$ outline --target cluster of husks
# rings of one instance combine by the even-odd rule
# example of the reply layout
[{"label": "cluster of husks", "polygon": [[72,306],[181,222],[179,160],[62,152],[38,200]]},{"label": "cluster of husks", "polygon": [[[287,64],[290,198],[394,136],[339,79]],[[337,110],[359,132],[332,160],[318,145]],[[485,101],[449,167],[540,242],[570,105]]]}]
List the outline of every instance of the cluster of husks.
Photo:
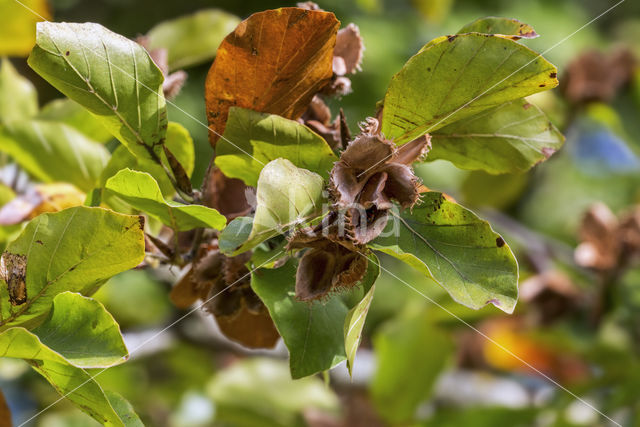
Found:
[{"label": "cluster of husks", "polygon": [[354,287],[364,277],[368,264],[365,244],[379,235],[387,223],[389,209],[393,206],[392,201],[396,201],[402,208],[411,208],[419,199],[419,183],[410,165],[424,155],[429,148],[429,136],[423,136],[399,148],[392,142],[385,139],[378,132],[377,120],[369,119],[361,134],[352,141],[335,164],[330,175],[330,194],[333,203],[331,212],[318,226],[302,230],[291,237],[288,250],[309,248],[301,258],[296,275],[296,298],[307,301],[326,297],[331,291]]},{"label": "cluster of husks", "polygon": [[581,242],[576,249],[574,255],[576,261],[579,265],[601,271],[613,270],[625,267],[630,263],[640,258],[640,205],[619,217],[615,216],[607,206],[601,203],[597,203],[590,208],[583,217],[579,233]]},{"label": "cluster of husks", "polygon": [[[322,89],[321,94],[328,96],[342,96],[351,92],[351,82],[347,75],[361,71],[361,64],[365,47],[358,27],[352,23],[337,32],[332,64],[333,74],[330,82]],[[332,149],[344,149],[351,136],[342,109],[339,116],[332,120],[330,111],[320,95],[316,94],[313,98],[305,114],[299,120],[324,138]],[[298,3],[299,7],[311,10],[321,10],[314,2]]]},{"label": "cluster of husks", "polygon": [[357,245],[348,237],[341,234],[340,215],[336,212],[332,212],[318,226],[301,230],[292,236],[287,247],[289,251],[308,248],[300,260],[297,271],[295,293],[298,300],[309,301],[325,297],[333,290],[348,289],[357,285],[366,273],[368,261],[365,255],[366,249],[363,245]]},{"label": "cluster of husks", "polygon": [[270,317],[266,307],[250,287],[250,273],[246,265],[251,257],[251,252],[244,253],[235,257],[228,257],[222,254],[216,249],[211,249],[193,263],[191,269],[176,286],[172,289],[171,298],[176,306],[186,308],[199,299],[204,301],[203,308],[214,316],[221,331],[229,338],[251,348],[260,348],[273,347],[277,341],[279,335]]},{"label": "cluster of husks", "polygon": [[353,140],[342,154],[339,161],[335,163],[330,176],[330,193],[334,203],[334,208],[344,213],[348,222],[347,227],[352,233],[351,239],[358,244],[364,244],[372,240],[380,234],[386,225],[388,217],[388,211],[392,206],[393,199],[403,208],[411,208],[419,199],[419,182],[413,171],[411,164],[423,157],[430,147],[430,137],[426,135],[398,148],[394,143],[386,139],[377,132],[377,119],[368,119],[369,127],[364,129],[363,133]]}]

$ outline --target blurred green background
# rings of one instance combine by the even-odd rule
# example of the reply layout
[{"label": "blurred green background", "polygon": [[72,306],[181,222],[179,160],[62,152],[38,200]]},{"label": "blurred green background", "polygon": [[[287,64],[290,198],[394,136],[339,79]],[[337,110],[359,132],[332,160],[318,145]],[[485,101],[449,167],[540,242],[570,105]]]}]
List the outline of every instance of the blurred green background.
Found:
[{"label": "blurred green background", "polygon": [[[596,324],[590,321],[588,302],[550,322],[534,316],[545,311],[535,301],[521,301],[511,318],[491,307],[476,312],[454,304],[438,286],[390,259],[382,259],[386,267],[425,295],[421,295],[384,272],[377,286],[352,381],[343,365],[324,377],[290,381],[284,345],[280,344],[272,351],[249,351],[223,339],[211,319],[198,311],[141,348],[129,362],[100,374],[97,381],[127,398],[146,424],[156,426],[373,426],[377,425],[502,426],[615,425],[540,374],[547,375],[621,425],[640,425],[640,269],[630,266],[615,279],[612,306]],[[593,102],[578,106],[568,103],[557,89],[532,98],[567,136],[565,147],[548,161],[524,175],[492,175],[461,170],[444,161],[421,164],[416,170],[428,188],[445,191],[490,221],[515,251],[521,267],[521,279],[550,280],[543,273],[555,272],[570,281],[584,299],[597,298],[601,276],[579,266],[572,260],[582,214],[593,202],[602,201],[617,214],[640,202],[640,74],[636,67],[634,80],[625,85],[609,103]],[[376,102],[382,99],[390,80],[408,58],[434,37],[455,32],[471,20],[490,15],[516,18],[533,26],[541,36],[525,43],[558,66],[561,82],[568,64],[589,48],[607,52],[624,45],[640,59],[640,1],[627,0],[588,26],[584,25],[616,3],[598,0],[485,0],[319,0],[321,8],[334,12],[344,25],[353,22],[359,26],[366,48],[361,72],[352,77],[353,93],[331,102],[334,114],[341,105],[354,133],[358,123],[374,113]],[[51,0],[49,5],[54,21],[97,22],[131,39],[146,33],[159,22],[207,8],[217,8],[242,18],[262,9],[296,5],[287,1]],[[171,306],[167,293],[179,273],[135,271],[116,276],[97,294],[122,327],[131,350],[184,314]],[[196,146],[196,167],[192,181],[199,185],[212,153],[207,136],[203,89],[209,63],[187,69],[188,82],[169,108],[170,119],[181,123],[192,133]],[[16,425],[58,398],[54,391],[22,362],[0,359],[0,385],[10,403]],[[41,426],[91,426],[92,420],[62,400],[30,424]],[[61,95],[28,68],[24,59],[14,58],[16,67],[36,84],[42,104]],[[494,340],[541,372],[536,372],[485,338]]]}]

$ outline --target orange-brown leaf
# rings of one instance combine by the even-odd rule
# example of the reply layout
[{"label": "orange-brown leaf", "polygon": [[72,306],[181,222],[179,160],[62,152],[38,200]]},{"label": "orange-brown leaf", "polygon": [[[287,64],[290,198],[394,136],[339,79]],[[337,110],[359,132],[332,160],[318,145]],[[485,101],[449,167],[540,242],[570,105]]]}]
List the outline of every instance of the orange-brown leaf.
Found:
[{"label": "orange-brown leaf", "polygon": [[300,117],[316,93],[329,82],[332,75],[332,62],[337,30],[340,24],[332,13],[294,8],[283,8],[256,13],[240,23],[234,31],[225,38],[218,49],[216,57],[206,79],[205,93],[207,114],[210,130],[210,141],[213,146],[224,131],[229,108],[235,106],[279,115],[292,119]]}]

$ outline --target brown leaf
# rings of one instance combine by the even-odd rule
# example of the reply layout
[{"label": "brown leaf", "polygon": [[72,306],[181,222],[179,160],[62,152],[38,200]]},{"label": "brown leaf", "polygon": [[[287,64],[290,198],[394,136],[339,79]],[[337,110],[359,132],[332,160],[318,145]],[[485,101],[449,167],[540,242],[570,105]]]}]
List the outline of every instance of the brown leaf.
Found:
[{"label": "brown leaf", "polygon": [[364,49],[363,41],[358,28],[355,24],[351,23],[348,26],[338,31],[336,39],[336,43],[334,52],[334,56],[342,58],[345,68],[345,73],[337,75],[351,74],[361,70],[360,66],[362,60]]},{"label": "brown leaf", "polygon": [[230,107],[236,106],[279,115],[293,120],[300,117],[315,94],[330,81],[332,74],[332,59],[339,22],[332,13],[294,8],[282,8],[257,13],[240,23],[234,31],[226,37],[218,49],[216,58],[207,76],[205,88],[206,107],[210,130],[210,141],[213,146],[223,132]]}]

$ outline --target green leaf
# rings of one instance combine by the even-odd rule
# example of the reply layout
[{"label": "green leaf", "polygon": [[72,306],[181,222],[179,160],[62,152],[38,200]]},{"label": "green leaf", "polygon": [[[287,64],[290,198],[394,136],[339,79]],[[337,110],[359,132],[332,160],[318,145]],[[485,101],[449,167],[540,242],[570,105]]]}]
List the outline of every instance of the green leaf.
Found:
[{"label": "green leaf", "polygon": [[168,50],[168,60],[170,70],[189,67],[208,61],[213,58],[219,45],[227,34],[233,31],[240,21],[239,17],[217,9],[205,9],[192,14],[161,22],[152,28],[147,34],[150,49],[164,48]]},{"label": "green leaf", "polygon": [[124,169],[106,181],[105,189],[111,192],[136,209],[144,212],[157,219],[166,225],[176,230],[183,231],[201,227],[213,228],[219,230],[223,229],[226,223],[226,218],[217,211],[201,205],[188,205],[164,199],[158,184],[151,175],[147,173]]},{"label": "green leaf", "polygon": [[[525,427],[537,424],[536,420],[540,415],[539,409],[535,407],[529,407],[513,408],[502,406],[491,407],[483,406],[466,406],[463,408],[439,408],[428,421],[428,425],[432,425],[440,427],[455,427],[471,425],[475,427],[493,427],[503,425],[508,425],[512,427]],[[572,423],[564,424],[564,421],[559,421],[557,425],[571,425]]]},{"label": "green leaf", "polygon": [[5,123],[17,120],[23,120],[34,116],[38,110],[38,106],[37,93],[32,83],[26,78],[19,74],[8,59],[2,58],[0,62],[0,123]]},{"label": "green leaf", "polygon": [[103,145],[91,139],[73,128],[62,123],[34,120],[13,122],[0,130],[0,151],[5,152],[12,156],[16,162],[30,174],[37,179],[44,182],[69,182],[85,192],[93,188],[98,182],[99,177],[109,158],[109,153]]},{"label": "green leaf", "polygon": [[532,26],[523,23],[515,19],[504,18],[500,17],[487,17],[483,18],[480,18],[466,25],[459,30],[457,34],[469,33],[474,32],[488,34],[496,34],[508,36],[513,36],[512,39],[517,40],[521,38],[535,38],[539,36],[534,30]]},{"label": "green leaf", "polygon": [[215,404],[216,412],[214,425],[240,426],[291,427],[301,427],[309,425],[303,421],[303,412],[311,410],[320,411],[324,414],[338,414],[340,403],[333,391],[318,378],[312,377],[293,381],[284,362],[280,360],[258,357],[240,360],[228,368],[220,371],[213,379],[207,388],[207,393]]},{"label": "green leaf", "polygon": [[113,136],[103,125],[100,119],[76,102],[67,98],[52,100],[44,106],[37,116],[37,119],[42,120],[61,122],[72,127],[92,139],[101,143],[105,143],[112,140]]},{"label": "green leaf", "polygon": [[218,238],[218,246],[220,251],[225,254],[231,254],[240,246],[247,241],[253,226],[253,217],[237,217],[231,221],[219,235]]},{"label": "green leaf", "polygon": [[256,193],[257,205],[252,228],[247,240],[234,254],[241,253],[253,248],[261,242],[284,232],[288,229],[311,219],[319,214],[324,200],[323,191],[324,184],[321,176],[302,168],[298,168],[287,159],[277,159],[268,163],[260,173]]},{"label": "green leaf", "polygon": [[82,368],[103,368],[120,364],[127,359],[128,353],[117,324],[113,318],[98,301],[72,292],[61,292],[53,298],[52,307],[47,319],[40,325],[31,331],[21,327],[14,327],[6,330],[0,334],[0,353],[7,357],[27,359],[47,360],[65,363]]},{"label": "green leaf", "polygon": [[106,390],[105,394],[112,407],[118,415],[125,427],[144,427],[144,425],[129,402],[117,393]]},{"label": "green leaf", "polygon": [[344,324],[344,342],[347,359],[347,365],[350,375],[352,374],[357,348],[359,347],[365,322],[373,297],[375,289],[375,282],[380,274],[379,261],[375,254],[371,254],[365,278],[362,279],[364,296],[347,314]]},{"label": "green leaf", "polygon": [[[157,182],[164,197],[171,197],[176,191],[167,175],[167,173],[161,165],[151,160],[142,158],[136,158],[126,147],[121,145],[113,153],[107,165],[102,172],[101,180],[101,186],[105,185],[107,179],[115,175],[121,170],[127,168],[138,171],[149,173]],[[193,173],[195,162],[195,152],[192,138],[187,130],[181,125],[175,122],[169,122],[165,144],[183,166],[189,176]],[[165,154],[161,153],[162,160],[166,165]]]},{"label": "green leaf", "polygon": [[557,69],[537,53],[518,43],[500,36],[472,33],[438,38],[428,44],[407,62],[400,72],[394,76],[385,96],[382,123],[382,132],[386,137],[394,139],[398,144],[404,144],[420,136],[503,103],[555,87],[558,83],[556,77]]},{"label": "green leaf", "polygon": [[229,111],[229,115],[223,136],[216,145],[216,164],[226,176],[243,180],[248,186],[256,186],[262,168],[269,162],[278,158],[284,158],[293,163],[296,167],[307,169],[318,174],[327,179],[334,162],[338,159],[324,139],[302,124],[294,120],[289,120],[277,115],[257,112],[233,106]]},{"label": "green leaf", "polygon": [[423,203],[409,211],[404,211],[401,216],[394,214],[383,234],[372,242],[369,246],[400,259],[438,282],[451,296],[457,302],[474,309],[478,309],[490,303],[508,313],[513,312],[517,298],[518,265],[515,258],[509,247],[500,236],[491,229],[490,225],[465,208],[446,199],[441,193],[430,192],[423,195]]},{"label": "green leaf", "polygon": [[[251,286],[267,307],[272,318],[290,353],[290,370],[293,378],[300,378],[326,370],[347,359],[345,348],[345,333],[344,329],[350,310],[356,306],[370,289],[377,274],[377,267],[369,265],[367,275],[359,286],[347,292],[333,295],[322,301],[306,302],[295,299],[295,276],[298,262],[292,259],[283,266],[276,269],[262,268],[252,272]],[[349,341],[357,340],[353,331],[349,336]]]},{"label": "green leaf", "polygon": [[561,147],[564,141],[563,136],[540,109],[523,99],[518,99],[484,111],[476,115],[441,128],[432,134],[432,148],[428,156],[428,160],[444,159],[450,161],[458,167],[464,169],[481,170],[494,174],[525,172],[537,163],[545,160]]},{"label": "green leaf", "polygon": [[[68,291],[91,294],[109,278],[121,272],[137,266],[144,259],[144,248],[143,219],[137,216],[123,215],[102,208],[76,207],[54,213],[43,214],[30,221],[17,239],[8,245],[2,259],[12,283],[26,281],[26,303],[10,305],[7,284],[3,282],[0,287],[0,327],[37,324],[49,311],[54,297],[61,292]],[[21,266],[14,259],[23,257],[26,262],[26,279],[22,278],[16,265]]]},{"label": "green leaf", "polygon": [[385,324],[373,338],[373,344],[377,361],[377,369],[370,386],[370,392],[375,406],[386,421],[393,425],[405,425],[411,422],[418,406],[430,396],[435,381],[442,371],[448,359],[454,353],[451,338],[436,325],[428,310],[423,309],[419,311],[409,309],[401,316]]},{"label": "green leaf", "polygon": [[75,293],[63,292],[54,297],[52,309],[47,320],[31,332],[21,327],[14,327],[0,333],[0,353],[5,357],[25,359],[31,366],[48,380],[60,394],[66,397],[95,419],[107,425],[119,426],[128,425],[116,412],[100,387],[83,368],[94,367],[106,368],[125,361],[128,356],[118,325],[101,304],[94,300]]},{"label": "green leaf", "polygon": [[167,115],[164,96],[162,90],[163,75],[142,46],[95,23],[60,23],[42,22],[37,25],[36,45],[28,59],[29,65],[46,80],[68,97],[82,105],[101,120],[104,126],[136,156],[154,159],[159,155],[165,136],[167,124]]}]

